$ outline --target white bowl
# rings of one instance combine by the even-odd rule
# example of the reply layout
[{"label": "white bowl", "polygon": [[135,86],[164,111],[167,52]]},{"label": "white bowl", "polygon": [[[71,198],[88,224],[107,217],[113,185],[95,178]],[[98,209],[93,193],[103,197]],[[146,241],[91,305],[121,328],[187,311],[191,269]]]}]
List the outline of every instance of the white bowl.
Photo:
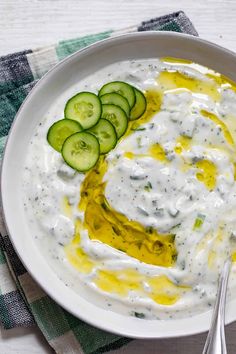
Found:
[{"label": "white bowl", "polygon": [[[59,64],[44,76],[29,94],[20,109],[12,126],[6,146],[2,168],[2,176],[1,183],[3,208],[7,227],[12,242],[23,263],[34,278],[48,294],[59,304],[74,315],[91,324],[105,330],[129,337],[144,338],[160,338],[181,336],[199,333],[209,329],[211,311],[189,318],[174,320],[153,321],[124,316],[113,312],[101,309],[67,287],[63,283],[52,270],[35,245],[23,210],[20,183],[20,174],[24,162],[28,144],[36,126],[48,108],[55,99],[76,82],[102,67],[115,62],[130,59],[136,59],[169,56],[188,59],[216,70],[236,81],[236,55],[228,50],[198,38],[186,35],[168,32],[143,32],[124,35],[99,42],[74,54]],[[236,299],[229,303],[226,315],[227,323],[236,320]]]}]

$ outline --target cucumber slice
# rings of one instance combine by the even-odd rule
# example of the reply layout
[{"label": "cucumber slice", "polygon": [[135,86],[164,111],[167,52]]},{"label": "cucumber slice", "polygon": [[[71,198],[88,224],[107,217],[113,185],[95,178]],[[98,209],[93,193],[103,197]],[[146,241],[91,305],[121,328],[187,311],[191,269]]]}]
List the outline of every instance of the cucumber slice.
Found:
[{"label": "cucumber slice", "polygon": [[80,132],[72,135],[66,139],[63,145],[62,150],[62,155],[66,163],[71,167],[79,172],[83,172],[87,171],[93,167],[97,162],[99,158],[100,151],[99,142],[95,136],[87,132]]},{"label": "cucumber slice", "polygon": [[56,150],[59,152],[61,152],[62,147],[65,140],[71,135],[77,132],[79,132],[83,130],[83,129],[79,123],[73,120],[67,119],[63,119],[54,123],[49,129],[47,135],[47,140],[50,145]]},{"label": "cucumber slice", "polygon": [[113,93],[108,93],[101,96],[100,99],[102,104],[113,104],[120,107],[120,108],[124,110],[127,116],[128,117],[129,117],[130,109],[129,104],[126,98],[115,92],[111,92]]},{"label": "cucumber slice", "polygon": [[99,119],[101,115],[101,103],[99,97],[93,93],[89,92],[80,92],[67,101],[64,112],[65,117],[79,122],[84,129],[87,129],[91,127],[96,124]]},{"label": "cucumber slice", "polygon": [[111,122],[115,129],[116,130],[117,138],[119,138],[126,132],[128,124],[128,119],[124,111],[118,106],[109,104],[104,104],[106,105],[102,105],[102,118],[106,119]]},{"label": "cucumber slice", "polygon": [[101,118],[95,126],[91,128],[90,129],[89,131],[96,136],[99,142],[100,146],[100,153],[103,154],[107,153],[116,146],[117,138],[116,131],[113,125],[108,120],[104,119]]},{"label": "cucumber slice", "polygon": [[134,107],[131,109],[130,114],[130,120],[134,120],[137,119],[143,115],[146,109],[146,99],[143,93],[139,90],[135,88],[134,89],[135,94],[136,98],[136,101]]},{"label": "cucumber slice", "polygon": [[106,95],[104,94],[115,92],[126,98],[129,104],[130,108],[131,108],[134,106],[135,102],[135,95],[134,90],[132,86],[124,82],[119,81],[116,81],[105,84],[99,91],[99,96]]}]

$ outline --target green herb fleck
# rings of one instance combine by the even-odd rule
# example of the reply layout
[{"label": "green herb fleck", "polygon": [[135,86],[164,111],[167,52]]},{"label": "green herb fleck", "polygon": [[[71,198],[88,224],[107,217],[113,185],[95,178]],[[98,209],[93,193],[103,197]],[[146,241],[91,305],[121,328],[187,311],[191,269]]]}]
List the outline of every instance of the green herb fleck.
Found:
[{"label": "green herb fleck", "polygon": [[151,226],[149,226],[145,228],[145,230],[147,233],[152,234],[153,232],[153,227]]},{"label": "green herb fleck", "polygon": [[142,127],[138,128],[133,128],[130,130],[135,131],[143,131],[147,129],[145,127],[141,128]]},{"label": "green herb fleck", "polygon": [[145,186],[144,185],[144,190],[150,192],[151,188],[152,190],[152,185],[150,181],[149,180]]},{"label": "green herb fleck", "polygon": [[144,319],[145,318],[145,314],[137,312],[134,312],[134,316],[140,319]]},{"label": "green herb fleck", "polygon": [[173,254],[172,257],[173,262],[175,262],[177,259],[177,254]]},{"label": "green herb fleck", "polygon": [[180,228],[181,224],[182,223],[179,223],[177,224],[171,229],[172,231]]},{"label": "green herb fleck", "polygon": [[137,137],[137,144],[140,149],[142,146],[141,142],[142,138],[140,137],[141,136]]},{"label": "green herb fleck", "polygon": [[105,203],[107,202],[103,202],[102,201],[101,206],[104,210],[108,210],[109,209],[107,204]]},{"label": "green herb fleck", "polygon": [[174,242],[175,240],[176,235],[174,234],[170,234],[169,236],[170,242]]},{"label": "green herb fleck", "polygon": [[201,214],[198,214],[198,215],[194,223],[193,230],[197,230],[200,229],[203,224],[205,219],[205,215]]},{"label": "green herb fleck", "polygon": [[114,225],[112,225],[112,228],[115,234],[119,236],[120,234],[121,236],[121,233],[118,227]]},{"label": "green herb fleck", "polygon": [[132,180],[143,180],[147,178],[147,176],[140,175],[140,176],[131,175],[128,177]]},{"label": "green herb fleck", "polygon": [[150,123],[149,125],[149,129],[153,129],[155,125],[154,123]]}]

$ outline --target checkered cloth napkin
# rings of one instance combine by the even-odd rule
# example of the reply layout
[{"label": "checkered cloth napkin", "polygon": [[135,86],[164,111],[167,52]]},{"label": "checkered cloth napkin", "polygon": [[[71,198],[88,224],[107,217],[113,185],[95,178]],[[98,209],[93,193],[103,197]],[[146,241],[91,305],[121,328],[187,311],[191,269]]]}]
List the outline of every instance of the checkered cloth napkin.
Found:
[{"label": "checkered cloth napkin", "polygon": [[[56,353],[64,354],[83,353],[101,353],[118,348],[128,343],[131,340],[95,328],[77,319],[58,305],[38,286],[23,266],[16,254],[9,239],[2,220],[0,212],[0,319],[5,329],[21,326],[31,326],[36,324],[40,329],[47,340]],[[196,35],[197,33],[188,17],[182,11],[145,21],[138,25],[116,31],[111,30],[97,34],[59,42],[55,45],[34,50],[28,50],[0,57],[0,159],[1,159],[6,138],[12,122],[20,106],[29,92],[40,78],[57,63],[76,51],[97,41],[123,33],[138,31],[160,30],[181,32]]]}]

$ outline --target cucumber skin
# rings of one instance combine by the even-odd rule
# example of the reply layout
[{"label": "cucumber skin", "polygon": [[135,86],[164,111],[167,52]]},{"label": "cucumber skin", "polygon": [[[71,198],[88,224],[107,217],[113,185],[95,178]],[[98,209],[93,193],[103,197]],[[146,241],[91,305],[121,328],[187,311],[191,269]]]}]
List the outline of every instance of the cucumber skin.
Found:
[{"label": "cucumber skin", "polygon": [[[119,106],[120,108],[124,110],[128,118],[130,114],[130,108],[128,100],[123,96],[116,92],[112,92],[110,93],[105,94],[101,96],[100,97],[100,98],[102,105],[107,104],[111,104]],[[111,100],[109,103],[109,98],[106,103],[106,98],[109,96],[113,96],[111,95],[117,95],[116,98],[118,95],[118,99],[124,100],[123,101],[126,106],[124,109],[124,105],[122,106],[117,103],[114,101],[112,102]],[[105,97],[106,95],[107,97]],[[105,99],[105,103],[104,101]]]},{"label": "cucumber skin", "polygon": [[112,150],[116,146],[118,139],[115,128],[112,123],[108,120],[104,118],[100,118],[100,119],[97,124],[95,126],[91,128],[91,130],[89,130],[89,132],[97,137],[97,138],[99,142],[99,139],[99,138],[93,130],[94,128],[95,130],[96,126],[97,125],[98,125],[100,121],[105,121],[112,127],[115,137],[114,143],[113,144],[109,149],[109,150],[102,151],[102,147],[100,143],[100,141],[99,143],[100,145],[100,154],[103,155],[107,153]]},{"label": "cucumber skin", "polygon": [[[81,132],[83,129],[79,122],[69,119],[64,119],[66,118],[59,120],[53,123],[48,130],[47,135],[47,140],[50,146],[55,150],[59,152],[61,152],[61,151],[63,144],[62,145],[60,150],[55,147],[55,144],[53,147],[53,144],[51,143],[51,139],[50,137],[52,133],[53,135],[52,131],[55,126],[60,122],[65,121],[66,124],[66,121],[70,121],[74,123],[72,124],[76,124],[79,130],[72,133],[71,135],[73,135],[74,133]],[[70,135],[69,135],[64,141],[70,136]]]},{"label": "cucumber skin", "polygon": [[63,148],[67,140],[71,138],[73,136],[77,134],[79,133],[77,133],[76,133],[68,137],[65,141],[62,148],[61,153],[63,158],[67,165],[71,167],[73,169],[79,172],[86,172],[92,169],[97,163],[99,159],[100,155],[100,146],[97,138],[92,134],[86,131],[81,131],[83,132],[78,132],[80,133],[84,133],[88,134],[92,136],[96,139],[98,148],[99,150],[98,156],[95,163],[90,167],[85,169],[79,169],[75,167],[70,163],[68,162],[66,157],[64,156],[65,154],[63,152]]},{"label": "cucumber skin", "polygon": [[144,99],[145,105],[143,110],[137,117],[133,118],[131,117],[132,113],[133,108],[134,109],[137,102],[137,99],[135,103],[135,104],[132,108],[130,112],[130,121],[136,120],[140,118],[145,112],[147,107],[147,103],[146,98],[142,91],[134,87],[133,87],[134,89],[136,98],[137,98],[136,93],[137,90],[139,94],[142,95],[143,99]]},{"label": "cucumber skin", "polygon": [[[92,127],[97,124],[97,123],[101,117],[102,111],[102,104],[99,96],[92,92],[86,91],[82,91],[77,93],[69,99],[66,103],[64,110],[64,117],[65,119],[69,119],[77,121],[82,127],[84,129],[88,129]],[[74,99],[75,99],[76,95],[77,96],[81,94],[87,94],[95,96],[98,100],[100,104],[100,114],[96,121],[93,125],[84,127],[81,122],[76,119],[75,119],[68,117],[66,112],[68,108],[68,104]]]},{"label": "cucumber skin", "polygon": [[133,86],[129,84],[128,83],[123,81],[118,81],[119,80],[115,81],[109,82],[105,84],[104,84],[100,90],[99,89],[98,96],[101,96],[107,93],[111,93],[113,92],[120,93],[116,91],[110,91],[106,92],[106,90],[103,94],[103,92],[108,85],[117,84],[121,84],[127,86],[129,86],[133,92],[133,95],[132,104],[130,104],[130,99],[128,97],[124,96],[122,97],[126,98],[129,104],[131,110],[133,108],[135,104],[136,98]]},{"label": "cucumber skin", "polygon": [[118,106],[114,105],[110,105],[106,104],[107,105],[103,105],[103,107],[108,106],[113,106],[121,110],[122,111],[126,118],[126,127],[124,131],[121,135],[118,135],[117,129],[116,128],[114,124],[112,124],[112,123],[109,119],[105,118],[103,118],[103,110],[102,113],[102,119],[105,119],[109,121],[114,127],[116,131],[118,141],[126,132],[128,127],[128,124],[129,120],[125,112]]}]

